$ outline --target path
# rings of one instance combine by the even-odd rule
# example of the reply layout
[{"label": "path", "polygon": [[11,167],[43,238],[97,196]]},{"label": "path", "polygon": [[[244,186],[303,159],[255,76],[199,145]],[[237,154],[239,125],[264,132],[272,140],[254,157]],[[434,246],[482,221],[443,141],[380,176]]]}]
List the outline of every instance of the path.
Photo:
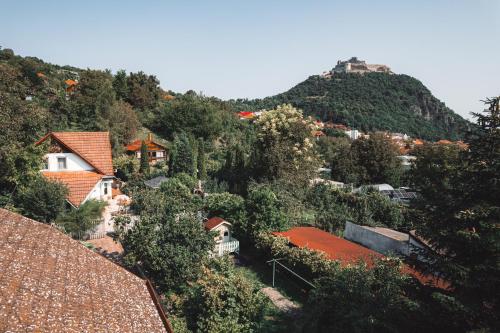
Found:
[{"label": "path", "polygon": [[266,295],[279,310],[288,314],[295,317],[299,315],[301,311],[301,306],[296,303],[283,296],[279,291],[274,288],[270,287],[266,287],[259,290]]}]

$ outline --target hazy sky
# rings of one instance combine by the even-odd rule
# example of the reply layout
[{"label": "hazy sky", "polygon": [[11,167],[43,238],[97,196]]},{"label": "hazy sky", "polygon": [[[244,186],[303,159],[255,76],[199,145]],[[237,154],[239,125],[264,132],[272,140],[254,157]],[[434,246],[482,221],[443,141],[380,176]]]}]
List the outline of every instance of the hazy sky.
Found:
[{"label": "hazy sky", "polygon": [[50,1],[0,0],[0,46],[13,49],[17,54],[35,56],[52,63],[87,68],[135,71],[142,70],[159,78],[163,88],[181,92],[191,89],[226,99],[241,97],[255,98],[273,95],[288,89],[312,75],[332,68],[338,60],[355,56],[368,62],[387,64],[397,73],[404,73],[418,78],[440,99],[462,116],[483,109],[480,99],[500,94],[500,0],[440,1],[344,1],[215,1]]}]

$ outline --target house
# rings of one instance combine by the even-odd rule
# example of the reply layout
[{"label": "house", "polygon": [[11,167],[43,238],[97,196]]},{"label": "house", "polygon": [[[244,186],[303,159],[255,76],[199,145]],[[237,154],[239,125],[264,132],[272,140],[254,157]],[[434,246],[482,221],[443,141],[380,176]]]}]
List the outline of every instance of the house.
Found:
[{"label": "house", "polygon": [[169,321],[160,305],[158,298],[150,282],[142,279],[49,225],[35,221],[4,209],[0,209],[0,261],[2,265],[0,277],[0,332],[132,332],[137,333],[172,332]]},{"label": "house", "polygon": [[[284,232],[273,232],[275,236],[286,237],[291,245],[301,248],[306,248],[324,253],[328,259],[337,261],[343,266],[353,265],[359,262],[360,260],[366,263],[368,267],[372,267],[375,260],[385,258],[382,254],[319,229],[314,227],[296,227]],[[425,274],[407,265],[403,265],[401,269],[402,273],[410,275],[417,279],[420,283],[444,289],[449,288],[449,283],[430,274]]]},{"label": "house", "polygon": [[220,256],[221,256],[227,253],[239,253],[239,241],[232,237],[232,231],[231,233],[232,224],[219,217],[212,217],[204,222],[204,226],[207,231],[212,231],[218,233],[214,238],[216,245],[215,244],[214,254]]},{"label": "house", "polygon": [[136,140],[126,146],[127,153],[132,154],[138,159],[142,158],[141,157],[141,150],[142,142],[144,141],[147,147],[148,160],[150,164],[155,164],[159,162],[163,162],[167,160],[167,148],[164,146],[154,141],[153,142],[152,133],[148,133],[148,136],[146,140]]},{"label": "house", "polygon": [[89,199],[104,200],[108,200],[112,198],[112,184],[114,177],[110,139],[108,132],[50,132],[38,141],[35,145],[40,145],[44,143],[48,144],[47,153],[44,157],[44,166],[41,171],[43,175],[49,179],[61,182],[67,186],[69,191],[67,200],[72,206],[77,207]]}]

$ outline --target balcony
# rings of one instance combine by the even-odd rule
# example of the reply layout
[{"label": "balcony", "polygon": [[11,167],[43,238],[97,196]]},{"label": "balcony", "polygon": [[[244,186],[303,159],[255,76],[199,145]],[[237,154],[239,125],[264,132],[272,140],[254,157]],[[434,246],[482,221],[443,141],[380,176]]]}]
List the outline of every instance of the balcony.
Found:
[{"label": "balcony", "polygon": [[224,242],[216,243],[213,253],[216,256],[222,256],[227,253],[239,253],[239,241],[236,239],[232,238],[229,240]]}]

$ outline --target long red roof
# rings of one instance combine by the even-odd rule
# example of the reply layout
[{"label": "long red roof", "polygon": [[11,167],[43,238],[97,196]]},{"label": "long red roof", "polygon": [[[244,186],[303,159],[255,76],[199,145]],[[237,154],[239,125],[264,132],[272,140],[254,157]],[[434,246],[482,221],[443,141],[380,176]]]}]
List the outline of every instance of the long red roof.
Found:
[{"label": "long red roof", "polygon": [[[375,260],[384,258],[384,255],[324,231],[314,227],[296,227],[284,232],[274,232],[273,234],[279,236],[286,237],[290,243],[298,247],[324,252],[329,259],[333,260],[337,260],[344,266],[358,262],[360,260],[364,261],[368,266],[372,266]],[[423,284],[428,284],[436,286],[440,288],[445,289],[449,287],[449,283],[430,275],[426,275],[406,265],[402,266],[402,272],[412,275]]]}]

